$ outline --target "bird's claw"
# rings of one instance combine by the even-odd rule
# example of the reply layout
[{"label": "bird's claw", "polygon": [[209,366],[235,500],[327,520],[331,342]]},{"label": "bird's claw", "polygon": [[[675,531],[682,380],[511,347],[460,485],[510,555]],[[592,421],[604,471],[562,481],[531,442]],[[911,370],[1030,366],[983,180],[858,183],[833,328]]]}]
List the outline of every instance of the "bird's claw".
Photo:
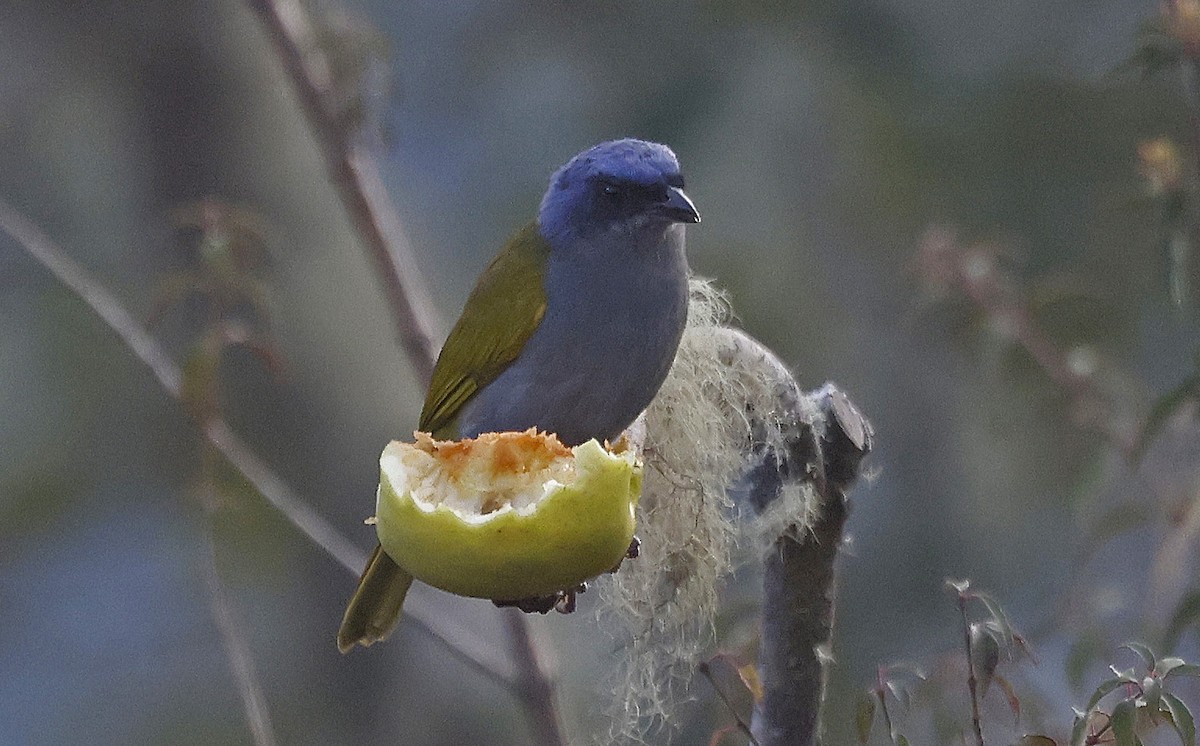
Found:
[{"label": "bird's claw", "polygon": [[587,591],[587,583],[582,583],[572,588],[559,591],[549,595],[510,600],[492,600],[493,605],[501,608],[514,607],[525,613],[531,613],[546,614],[553,610],[563,614],[569,614],[575,611],[577,595]]},{"label": "bird's claw", "polygon": [[634,536],[622,559],[617,562],[617,564],[607,571],[608,574],[614,574],[619,571],[625,559],[634,559],[638,557],[640,553],[640,541],[637,536]]},{"label": "bird's claw", "polygon": [[[563,614],[570,614],[576,610],[577,602],[577,595],[587,591],[587,583],[581,583],[573,588],[559,591],[549,595],[507,600],[493,599],[492,603],[497,607],[504,608],[516,608],[525,613],[546,614],[553,610]],[[616,573],[625,559],[633,559],[638,557],[640,552],[640,540],[634,536],[622,559],[614,567],[607,571],[609,574]]]}]

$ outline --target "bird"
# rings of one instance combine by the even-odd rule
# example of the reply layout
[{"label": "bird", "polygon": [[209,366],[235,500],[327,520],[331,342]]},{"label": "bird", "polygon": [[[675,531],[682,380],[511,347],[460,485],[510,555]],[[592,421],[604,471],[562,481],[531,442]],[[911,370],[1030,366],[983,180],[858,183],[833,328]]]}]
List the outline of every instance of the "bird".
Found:
[{"label": "bird", "polygon": [[[483,271],[439,354],[417,428],[443,440],[470,438],[489,432],[537,430],[555,434],[564,445],[617,439],[652,401],[672,364],[687,321],[689,269],[685,252],[685,225],[701,222],[699,213],[686,191],[677,155],[666,145],[633,138],[602,142],[575,155],[554,173],[534,219],[518,230]],[[386,638],[396,626],[412,578],[377,545],[367,563],[338,631],[337,644],[342,653]]]}]

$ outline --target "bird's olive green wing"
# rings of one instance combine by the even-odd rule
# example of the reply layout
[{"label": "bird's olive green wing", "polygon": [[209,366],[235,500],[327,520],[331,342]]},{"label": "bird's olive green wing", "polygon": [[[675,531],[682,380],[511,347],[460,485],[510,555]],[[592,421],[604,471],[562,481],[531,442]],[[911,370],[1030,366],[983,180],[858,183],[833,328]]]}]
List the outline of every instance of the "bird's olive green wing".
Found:
[{"label": "bird's olive green wing", "polygon": [[419,429],[440,438],[458,438],[457,420],[463,406],[479,391],[501,374],[517,357],[538,326],[546,310],[546,297],[543,283],[546,261],[551,247],[540,234],[535,223],[531,223],[513,237],[485,270],[468,299],[460,317],[441,350],[420,418]]}]

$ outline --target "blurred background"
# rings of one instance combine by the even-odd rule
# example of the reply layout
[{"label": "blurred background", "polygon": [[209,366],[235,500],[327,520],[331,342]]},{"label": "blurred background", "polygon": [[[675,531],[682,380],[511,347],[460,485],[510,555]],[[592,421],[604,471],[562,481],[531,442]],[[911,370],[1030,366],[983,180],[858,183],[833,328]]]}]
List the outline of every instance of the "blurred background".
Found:
[{"label": "blurred background", "polygon": [[[1157,21],[1169,51],[1188,50],[1187,3],[1117,0],[590,3],[349,1],[306,5],[336,74],[338,110],[378,163],[446,330],[490,255],[534,212],[551,171],[581,148],[626,134],[667,142],[677,151],[704,222],[688,231],[691,266],[728,289],[742,326],[777,351],[807,388],[835,380],[875,423],[878,446],[855,493],[839,587],[828,743],[852,743],[858,694],[875,685],[878,667],[908,660],[953,683],[918,687],[918,701],[896,717],[915,742],[956,743],[970,720],[964,685],[952,662],[962,635],[945,577],[968,577],[999,599],[1040,655],[1008,673],[1023,705],[1019,724],[1000,695],[987,698],[988,727],[998,740],[1037,730],[1062,738],[1109,661],[1133,665],[1115,646],[1136,637],[1194,657],[1200,448],[1190,407],[1200,332],[1192,289],[1194,98],[1174,67],[1150,76],[1128,60],[1161,63],[1143,25]],[[245,631],[280,743],[511,744],[528,737],[513,695],[454,658],[423,629],[405,624],[389,643],[342,657],[332,638],[354,580],[204,449],[192,424],[112,332],[7,236],[0,236],[0,743],[250,743],[205,583],[210,527],[218,574]],[[213,367],[190,406],[216,407],[306,502],[367,550],[380,447],[414,428],[423,392],[396,342],[380,286],[331,185],[301,107],[259,19],[240,2],[11,0],[0,5],[0,196],[39,225],[154,330],[178,360]],[[605,732],[603,683],[617,644],[596,630],[595,598],[584,597],[581,614],[531,619],[554,652],[571,740]],[[680,715],[678,743],[703,743],[733,720],[700,678]],[[203,339],[223,311],[245,320],[250,342],[205,359]],[[752,566],[734,582],[722,629],[745,629],[758,586]],[[490,604],[465,601],[452,612],[492,646],[504,646]],[[231,290],[211,278],[215,251],[254,279]]]}]

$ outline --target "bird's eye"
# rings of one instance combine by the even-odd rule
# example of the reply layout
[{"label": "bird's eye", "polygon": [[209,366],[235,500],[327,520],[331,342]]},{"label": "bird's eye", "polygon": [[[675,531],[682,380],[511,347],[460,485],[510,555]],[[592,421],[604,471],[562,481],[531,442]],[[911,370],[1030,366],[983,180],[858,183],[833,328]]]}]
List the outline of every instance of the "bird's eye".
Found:
[{"label": "bird's eye", "polygon": [[602,193],[606,196],[612,198],[620,196],[621,190],[617,185],[609,183],[602,186]]}]

